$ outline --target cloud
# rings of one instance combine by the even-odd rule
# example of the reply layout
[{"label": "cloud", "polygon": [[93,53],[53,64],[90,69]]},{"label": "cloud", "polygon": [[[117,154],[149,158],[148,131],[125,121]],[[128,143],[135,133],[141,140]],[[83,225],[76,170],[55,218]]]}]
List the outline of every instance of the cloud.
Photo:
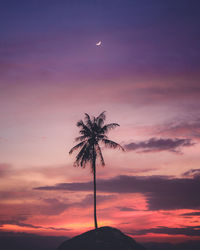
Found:
[{"label": "cloud", "polygon": [[199,178],[200,174],[200,169],[191,169],[182,174],[184,177],[188,177]]},{"label": "cloud", "polygon": [[153,101],[160,101],[162,98],[162,101],[169,100],[183,99],[186,98],[191,99],[198,98],[200,94],[200,86],[199,86],[197,81],[192,83],[188,84],[183,83],[185,82],[179,83],[179,86],[172,86],[171,83],[168,83],[168,86],[162,87],[164,86],[157,86],[149,88],[141,88],[140,92],[144,94],[149,95]]},{"label": "cloud", "polygon": [[[20,227],[26,227],[34,229],[44,229],[58,231],[64,231],[69,230],[68,228],[56,227],[47,227],[38,225],[34,225],[29,223],[24,222],[28,219],[29,215],[16,215],[12,216],[5,216],[5,217],[0,219],[0,228],[7,224],[12,225],[16,225]],[[48,210],[47,213],[46,215],[48,215]],[[9,219],[6,218],[10,217],[9,218]]]},{"label": "cloud", "polygon": [[186,213],[182,214],[182,216],[200,216],[200,211],[196,212]]},{"label": "cloud", "polygon": [[70,204],[67,202],[62,202],[55,198],[51,198],[47,199],[43,199],[43,200],[46,204],[45,205],[41,205],[41,207],[39,204],[38,208],[41,214],[50,215],[56,215],[60,214],[70,207]]},{"label": "cloud", "polygon": [[18,225],[19,223],[23,223],[23,220],[24,222],[27,218],[27,216],[23,215],[24,216],[20,215],[16,215],[14,216],[10,216],[10,217],[8,220],[5,216],[5,218],[1,218],[0,223],[0,227],[1,227],[6,224],[11,224]]},{"label": "cloud", "polygon": [[129,207],[117,206],[119,207],[115,207],[117,208],[121,211],[137,211],[137,210]]},{"label": "cloud", "polygon": [[[62,202],[55,198],[47,199],[42,200],[48,205],[46,206],[39,206],[39,211],[40,209],[41,214],[50,215],[56,215],[60,214],[66,210],[67,209],[77,207],[88,207],[93,206],[93,194],[88,194],[81,200],[77,202]],[[97,195],[97,200],[98,204],[108,201],[109,201],[115,198],[115,195]]]},{"label": "cloud", "polygon": [[[89,195],[85,195],[87,196],[79,202],[75,203],[72,203],[71,207],[72,205],[73,207],[76,206],[84,207],[93,206],[93,201],[94,197],[93,194],[87,194]],[[116,195],[97,195],[97,202],[98,204],[103,203],[107,201],[108,201],[112,200],[116,198]]]},{"label": "cloud", "polygon": [[[123,194],[124,193],[141,193],[145,196],[148,203],[149,210],[162,210],[185,209],[192,209],[200,207],[200,197],[197,190],[200,190],[200,183],[199,178],[172,178],[164,176],[130,176],[122,175],[114,178],[108,179],[102,179],[97,181],[97,188],[98,192]],[[72,183],[59,183],[53,186],[46,186],[34,188],[37,190],[66,190],[75,192],[86,191],[93,191],[93,182],[87,182],[83,183],[79,182]]]},{"label": "cloud", "polygon": [[4,177],[8,175],[11,171],[12,166],[9,164],[4,163],[0,163],[0,177]]},{"label": "cloud", "polygon": [[136,143],[133,142],[128,144],[124,145],[124,148],[128,151],[134,151],[146,153],[149,152],[155,152],[168,151],[178,153],[180,153],[180,148],[183,147],[188,147],[194,145],[190,139],[181,139],[177,138],[173,139],[167,138],[168,139],[158,138],[160,139],[154,138],[152,138],[146,141],[143,141]]},{"label": "cloud", "polygon": [[155,132],[156,132],[159,134],[169,136],[178,136],[187,137],[191,138],[200,139],[200,119],[198,118],[191,117],[187,117],[187,121],[183,120],[184,121],[179,121],[178,117],[177,119],[176,117],[176,121],[168,123],[162,125],[157,127]]},{"label": "cloud", "polygon": [[6,224],[12,225],[16,225],[21,227],[25,227],[37,229],[48,229],[58,231],[67,231],[70,229],[64,228],[48,227],[40,226],[32,225],[34,224],[20,222],[19,220],[15,219],[12,220],[12,219],[8,220],[1,220],[0,223],[0,227],[1,227]]},{"label": "cloud", "polygon": [[169,250],[186,250],[190,249],[191,250],[195,250],[200,249],[200,241],[198,240],[191,240],[191,237],[188,237],[188,240],[185,242],[178,243],[177,240],[178,238],[181,242],[182,236],[174,238],[174,236],[173,235],[173,239],[175,239],[174,243],[170,242],[167,241],[168,235],[166,239],[165,237],[165,242],[154,242],[154,240],[151,240],[151,242],[142,242],[143,246],[144,246],[149,250]]},{"label": "cloud", "polygon": [[148,229],[145,229],[131,232],[128,234],[135,235],[144,235],[150,233],[160,234],[177,235],[195,236],[200,236],[200,226],[187,226],[189,227],[178,228],[160,227]]},{"label": "cloud", "polygon": [[[0,227],[6,224],[17,225],[22,227],[37,228],[53,229],[54,228],[48,228],[36,225],[32,225],[26,222],[30,218],[33,216],[37,216],[44,215],[47,217],[52,216],[57,216],[61,214],[65,211],[72,208],[77,208],[79,209],[91,207],[93,206],[93,194],[89,194],[81,197],[80,201],[71,201],[64,199],[52,198],[40,199],[35,201],[27,202],[20,204],[16,204],[15,201],[7,203],[1,205],[0,211],[1,215],[0,222]],[[97,203],[99,204],[115,199],[116,195],[113,194],[109,195],[97,195]],[[58,230],[64,230],[63,228]]]},{"label": "cloud", "polygon": [[0,235],[1,249],[5,249],[9,250],[14,249],[27,250],[25,249],[33,250],[37,249],[38,250],[42,250],[46,249],[51,250],[57,249],[60,244],[64,241],[70,238],[62,236],[42,236],[34,234],[24,233],[5,232],[0,230]]}]

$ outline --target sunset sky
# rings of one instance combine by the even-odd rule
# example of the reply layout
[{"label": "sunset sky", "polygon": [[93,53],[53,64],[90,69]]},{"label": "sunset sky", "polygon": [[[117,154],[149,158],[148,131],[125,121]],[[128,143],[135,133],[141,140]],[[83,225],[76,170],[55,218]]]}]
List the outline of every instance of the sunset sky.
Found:
[{"label": "sunset sky", "polygon": [[[74,139],[78,134],[77,121],[84,118],[84,112],[96,116],[106,110],[106,123],[116,122],[121,125],[109,133],[109,138],[125,146],[126,152],[102,148],[106,164],[105,168],[97,165],[97,213],[99,226],[109,226],[116,227],[139,241],[161,241],[178,242],[188,240],[200,240],[200,58],[200,3],[194,0],[66,0],[2,0],[0,10],[0,173],[0,235],[7,232],[70,237],[93,228],[93,198],[91,169],[89,165],[84,169],[72,167],[76,156],[67,154],[75,144]],[[95,46],[99,41],[103,41],[100,46]]]}]

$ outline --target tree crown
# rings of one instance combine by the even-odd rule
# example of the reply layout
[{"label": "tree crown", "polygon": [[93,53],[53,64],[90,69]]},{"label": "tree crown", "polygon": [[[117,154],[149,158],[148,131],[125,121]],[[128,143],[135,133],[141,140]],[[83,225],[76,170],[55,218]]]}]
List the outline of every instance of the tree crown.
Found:
[{"label": "tree crown", "polygon": [[[76,155],[76,159],[74,163],[76,167],[77,166],[85,167],[88,162],[90,162],[92,166],[95,161],[96,163],[96,159],[99,158],[102,166],[106,165],[101,151],[100,143],[106,146],[106,147],[116,149],[116,148],[120,149],[124,151],[123,147],[117,143],[109,139],[106,134],[112,129],[113,129],[120,125],[116,123],[105,124],[104,125],[106,117],[105,112],[104,110],[99,116],[91,118],[86,112],[85,114],[84,121],[82,120],[78,121],[76,125],[80,128],[79,132],[80,136],[76,137],[74,141],[78,142],[80,142],[69,151],[69,154],[72,154],[74,151],[79,150],[78,154]],[[93,171],[93,166],[92,169]]]}]

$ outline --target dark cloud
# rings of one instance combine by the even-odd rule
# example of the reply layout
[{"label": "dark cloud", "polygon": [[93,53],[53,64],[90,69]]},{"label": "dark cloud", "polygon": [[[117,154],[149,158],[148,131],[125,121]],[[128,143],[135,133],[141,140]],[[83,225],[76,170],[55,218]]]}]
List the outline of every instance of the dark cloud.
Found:
[{"label": "dark cloud", "polygon": [[200,138],[200,119],[195,117],[188,117],[188,119],[184,121],[179,121],[178,117],[176,120],[176,121],[162,125],[162,126],[156,128],[156,132],[159,134],[169,136],[177,136],[188,137],[198,139]]},{"label": "dark cloud", "polygon": [[16,225],[21,227],[25,227],[37,229],[49,229],[57,231],[67,231],[70,229],[64,228],[47,227],[42,226],[38,226],[28,223],[24,222],[28,219],[28,216],[23,216],[25,215],[21,216],[21,215],[16,216],[18,215],[14,216],[10,216],[12,217],[8,219],[4,218],[0,218],[0,229],[3,225],[7,224],[12,225]]},{"label": "dark cloud", "polygon": [[[93,206],[93,194],[88,194],[81,200],[77,202],[73,202],[67,201],[64,202],[57,199],[56,198],[46,199],[42,200],[48,205],[46,207],[45,205],[40,207],[40,205],[38,208],[41,214],[51,215],[55,215],[60,214],[66,210],[70,208],[77,207],[88,207]],[[97,195],[97,203],[99,204],[113,199],[117,196],[113,195]]]},{"label": "dark cloud", "polygon": [[141,169],[137,168],[139,169],[131,169],[131,173],[137,174],[141,173],[145,173],[153,171],[158,170],[158,168],[149,168]]},{"label": "dark cloud", "polygon": [[[26,227],[39,229],[43,229],[62,230],[67,230],[66,228],[62,228],[46,227],[30,224],[25,222],[33,215],[42,215],[51,216],[58,215],[70,208],[80,208],[93,206],[93,194],[89,194],[83,196],[80,201],[73,202],[66,200],[61,200],[54,198],[40,199],[40,203],[28,203],[20,205],[16,205],[15,203],[2,204],[0,210],[1,215],[0,218],[0,227],[6,224],[15,225],[22,227]],[[116,195],[112,194],[113,195],[97,195],[97,204],[98,204],[115,199]],[[7,212],[11,210],[16,212],[11,214]]]},{"label": "dark cloud", "polygon": [[196,212],[194,212],[186,213],[182,214],[182,216],[200,216],[200,211]]},{"label": "dark cloud", "polygon": [[4,218],[3,219],[1,215],[0,222],[0,227],[1,227],[6,224],[18,225],[27,219],[27,218],[26,216],[16,215],[14,216],[10,216],[10,217],[8,220],[6,217]]},{"label": "dark cloud", "polygon": [[76,191],[89,191],[93,190],[93,184],[92,182],[78,183],[80,182],[76,182],[72,183],[59,183],[54,186],[44,186],[33,188],[36,190],[59,190]]},{"label": "dark cloud", "polygon": [[[167,242],[143,242],[143,245],[149,250],[182,250],[199,250],[200,248],[200,241],[195,240],[195,241],[190,240],[190,241],[179,243],[176,242],[175,244]],[[180,240],[180,238],[178,237],[176,238]],[[174,236],[173,237],[174,239]]]},{"label": "dark cloud", "polygon": [[[77,207],[84,207],[93,206],[93,201],[94,197],[93,194],[87,194],[89,195],[85,195],[87,196],[79,202],[74,203],[73,202],[71,206],[75,207],[79,206]],[[98,204],[108,201],[112,200],[116,198],[116,195],[97,195],[97,202]]]},{"label": "dark cloud", "polygon": [[16,190],[18,189],[14,190],[0,191],[0,201],[4,200],[7,201],[5,200],[16,199],[24,199],[32,197],[34,197],[33,193],[32,193],[28,190],[26,190],[25,187],[23,191],[22,189]]},{"label": "dark cloud", "polygon": [[12,225],[16,225],[21,227],[25,227],[37,229],[49,229],[57,231],[66,231],[70,230],[66,228],[62,228],[48,227],[38,226],[28,223],[24,223],[17,220],[3,220],[1,221],[0,222],[0,227],[1,227],[6,224]]},{"label": "dark cloud", "polygon": [[0,230],[0,241],[1,249],[11,250],[16,249],[25,250],[29,249],[30,250],[36,250],[34,249],[41,250],[53,250],[57,249],[60,244],[64,241],[70,238],[62,236],[41,236],[33,234],[24,233],[20,233],[6,232]]},{"label": "dark cloud", "polygon": [[184,177],[188,177],[199,178],[200,174],[200,169],[191,169],[189,170],[184,173],[183,174]]},{"label": "dark cloud", "polygon": [[128,151],[134,151],[146,153],[149,152],[155,152],[168,151],[178,153],[182,152],[179,150],[183,147],[188,147],[194,145],[190,139],[181,139],[177,138],[173,139],[167,138],[168,139],[158,138],[152,138],[146,141],[143,141],[136,143],[133,142],[128,144],[124,145],[124,148]]},{"label": "dark cloud", "polygon": [[[97,189],[99,192],[112,193],[140,193],[144,194],[147,200],[150,210],[156,210],[163,209],[161,210],[184,209],[192,209],[200,207],[200,198],[199,194],[197,190],[200,190],[200,183],[199,178],[172,178],[164,176],[120,176],[105,180],[97,180]],[[46,186],[34,188],[37,190],[58,190],[79,191],[93,191],[93,183],[91,182],[80,183],[79,181],[75,183],[59,183],[54,186]]]},{"label": "dark cloud", "polygon": [[200,226],[187,226],[189,227],[178,228],[160,227],[148,229],[145,229],[137,231],[130,232],[131,235],[144,235],[150,233],[160,234],[177,235],[195,236],[200,236]]},{"label": "dark cloud", "polygon": [[51,198],[45,199],[40,198],[30,202],[29,201],[16,204],[15,199],[12,203],[11,201],[2,203],[0,209],[1,217],[0,215],[0,220],[2,219],[1,216],[2,217],[6,220],[13,220],[15,224],[15,221],[24,221],[24,220],[20,218],[25,218],[25,220],[29,217],[40,215],[44,215],[49,216],[54,215],[58,215],[62,213],[73,205],[74,204],[70,202],[65,200],[63,202],[62,198],[61,200],[55,198]]},{"label": "dark cloud", "polygon": [[39,204],[38,208],[41,214],[52,215],[56,215],[60,214],[70,207],[70,204],[68,202],[64,202],[59,200],[55,198],[51,198],[47,199],[43,199],[43,200],[46,204],[40,206]]},{"label": "dark cloud", "polygon": [[119,207],[115,207],[117,208],[121,211],[137,211],[137,210],[129,207],[117,206]]}]

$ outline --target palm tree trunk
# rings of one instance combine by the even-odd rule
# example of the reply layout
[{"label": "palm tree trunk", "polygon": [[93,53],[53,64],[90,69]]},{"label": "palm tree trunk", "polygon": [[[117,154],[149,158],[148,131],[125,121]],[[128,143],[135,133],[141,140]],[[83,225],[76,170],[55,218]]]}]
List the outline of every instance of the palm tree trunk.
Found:
[{"label": "palm tree trunk", "polygon": [[98,227],[97,222],[96,207],[96,160],[94,156],[93,161],[93,170],[94,184],[94,219],[95,229],[99,228]]}]

